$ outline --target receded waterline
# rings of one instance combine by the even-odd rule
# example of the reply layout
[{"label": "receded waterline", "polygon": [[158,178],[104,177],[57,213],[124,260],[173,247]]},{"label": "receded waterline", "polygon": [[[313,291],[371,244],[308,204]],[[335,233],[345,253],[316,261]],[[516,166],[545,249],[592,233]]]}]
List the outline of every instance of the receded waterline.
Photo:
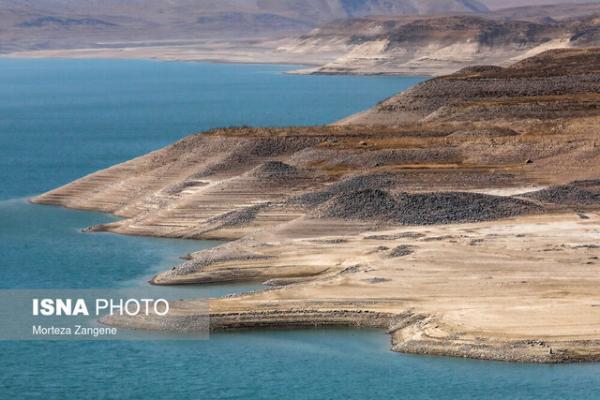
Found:
[{"label": "receded waterline", "polygon": [[[370,106],[418,82],[423,78],[298,76],[281,74],[287,67],[260,65],[230,65],[124,60],[20,60],[0,60],[0,183],[0,288],[102,288],[141,285],[154,272],[183,261],[178,257],[200,249],[197,242],[81,232],[81,228],[113,220],[113,216],[26,204],[24,196],[53,189],[80,177],[172,143],[187,134],[219,126],[242,125],[309,125],[329,123]],[[346,399],[350,398],[471,399],[475,398],[568,399],[590,398],[600,385],[600,365],[527,365],[405,355],[390,352],[390,337],[383,331],[343,329],[253,330],[212,334],[209,341],[161,342],[0,342],[0,397],[81,399],[90,398],[216,399],[231,398]],[[211,297],[228,294],[230,284],[172,288],[166,290],[187,290]]]}]

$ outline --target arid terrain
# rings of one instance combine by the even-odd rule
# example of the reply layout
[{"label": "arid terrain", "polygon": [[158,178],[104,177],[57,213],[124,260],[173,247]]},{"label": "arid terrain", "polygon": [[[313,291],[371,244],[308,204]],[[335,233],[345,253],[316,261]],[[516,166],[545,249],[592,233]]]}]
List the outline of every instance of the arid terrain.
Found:
[{"label": "arid terrain", "polygon": [[[118,222],[90,227],[89,231],[108,231],[122,234],[195,239],[223,239],[229,242],[216,248],[187,255],[185,262],[153,277],[153,285],[175,285],[249,281],[269,284],[268,290],[210,300],[212,330],[264,327],[337,326],[384,328],[390,333],[394,351],[512,361],[559,362],[600,360],[600,136],[600,48],[551,50],[508,67],[471,67],[453,74],[429,80],[370,109],[330,126],[311,127],[218,129],[190,136],[166,148],[98,172],[32,199],[36,203],[107,212],[123,217]],[[164,317],[153,316],[144,318],[110,318],[102,322],[132,328],[161,330],[170,325]],[[190,327],[200,311],[193,300],[172,303],[174,315],[188,317]]]},{"label": "arid terrain", "polygon": [[272,38],[307,32],[319,25],[334,20],[379,15],[426,15],[451,12],[467,13],[487,11],[487,7],[475,0],[390,0],[383,2],[376,0],[146,0],[107,0],[99,1],[65,0],[0,0],[0,52],[25,50],[66,49],[97,47],[119,47],[119,43],[128,42],[142,46],[144,42],[172,42],[205,39]]},{"label": "arid terrain", "polygon": [[47,0],[33,4],[10,1],[0,2],[0,20],[5,28],[0,30],[0,54],[12,57],[131,58],[150,58],[167,60],[294,64],[307,66],[295,72],[306,74],[393,74],[437,76],[452,73],[467,66],[484,65],[507,65],[550,49],[600,46],[600,2],[541,5],[511,8],[488,1],[491,11],[482,4],[471,0],[439,0],[419,1],[397,0],[392,2],[362,1],[334,1],[270,2],[247,0],[220,3],[216,9],[201,2],[175,1],[179,5],[166,7],[160,0],[146,2],[143,13],[136,13],[131,1],[99,3],[80,9],[68,1]]},{"label": "arid terrain", "polygon": [[301,71],[305,73],[338,74],[411,74],[440,75],[452,73],[466,66],[485,65],[496,65],[507,66],[515,62],[551,49],[599,46],[600,4],[587,4],[570,7],[570,14],[562,8],[532,8],[504,10],[500,13],[479,15],[427,16],[408,17],[404,16],[373,17],[333,22],[325,25],[281,48],[292,52],[308,52],[315,48],[338,49],[340,55],[328,63]]}]

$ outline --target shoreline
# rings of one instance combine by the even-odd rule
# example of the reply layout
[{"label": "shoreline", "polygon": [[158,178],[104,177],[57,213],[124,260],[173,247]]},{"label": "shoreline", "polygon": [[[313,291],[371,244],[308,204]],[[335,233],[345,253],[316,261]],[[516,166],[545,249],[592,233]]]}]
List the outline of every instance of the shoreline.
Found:
[{"label": "shoreline", "polygon": [[[167,56],[162,48],[144,47],[133,47],[129,48],[85,48],[75,49],[29,50],[0,54],[0,59],[87,59],[142,60],[170,62],[197,62],[217,64],[277,65],[283,66],[300,67],[283,73],[291,75],[352,76],[391,76],[408,77],[415,76],[432,77],[452,73],[463,66],[447,66],[439,68],[426,67],[401,67],[394,71],[368,70],[323,69],[325,65],[335,60],[339,54],[323,57],[317,54],[298,54],[279,52],[273,48],[262,49],[258,48],[251,48],[246,51],[232,51],[223,55],[215,55],[211,49],[199,49],[195,51],[189,52],[177,47],[167,48]],[[168,51],[172,51],[176,54],[169,55]]]},{"label": "shoreline", "polygon": [[[24,54],[19,53],[0,53],[0,59],[53,59],[74,60],[78,59],[85,60],[94,60],[98,59],[107,60],[132,60],[170,62],[176,62],[195,63],[245,65],[271,65],[297,67],[299,66],[306,67],[317,67],[319,64],[311,63],[287,62],[251,61],[237,61],[234,59],[213,59],[209,58],[203,59],[165,59],[158,57],[120,57],[111,55],[103,56],[105,55],[75,56],[69,56],[68,54],[46,55],[36,55],[29,52],[23,52]],[[286,71],[283,73],[295,74],[295,71]]]},{"label": "shoreline", "polygon": [[[244,299],[255,295],[264,296],[285,288],[301,287],[307,275],[302,275],[298,281],[275,283],[270,287],[256,291],[210,299],[210,315],[211,331],[266,329],[329,328],[345,328],[350,329],[371,328],[383,330],[390,335],[390,350],[407,354],[467,358],[489,361],[542,364],[600,362],[600,340],[554,340],[543,338],[516,339],[475,337],[467,333],[458,333],[456,328],[437,316],[435,312],[430,314],[417,311],[412,307],[392,312],[386,310],[389,305],[382,308],[361,302],[324,304],[328,309],[315,309],[313,305],[302,303],[287,306],[281,310],[262,310],[254,306],[241,306],[235,299]],[[168,322],[162,317],[156,319],[152,317],[143,319],[111,317],[101,320],[102,324],[129,329],[162,330]],[[264,283],[264,279],[248,279],[239,276],[234,280],[220,279],[199,284],[203,285],[259,282]],[[173,307],[176,315],[189,314],[192,301],[177,301]],[[412,232],[422,227],[408,227],[403,229]],[[44,205],[30,199],[31,205]],[[228,303],[233,303],[234,309],[230,310]],[[235,239],[226,243],[235,243]],[[330,236],[323,236],[325,241]],[[374,239],[376,244],[380,239]]]},{"label": "shoreline", "polygon": [[[331,310],[315,308],[309,304],[296,304],[281,310],[263,310],[253,307],[239,307],[235,300],[254,295],[264,295],[282,288],[302,287],[302,283],[308,275],[304,274],[296,281],[275,282],[269,287],[255,291],[229,295],[210,299],[210,331],[269,329],[294,329],[311,328],[322,329],[337,328],[354,329],[369,328],[381,330],[390,335],[390,350],[398,353],[445,357],[468,358],[486,361],[541,364],[556,364],[590,362],[600,362],[600,340],[590,340],[505,339],[478,337],[456,332],[456,328],[448,325],[434,313],[428,314],[415,311],[413,307],[393,312],[386,311],[386,305],[383,309],[361,302],[346,302],[326,304]],[[168,323],[165,318],[152,316],[143,318],[119,317],[109,317],[98,321],[104,325],[130,329],[155,330],[162,331]],[[219,278],[211,282],[193,283],[203,285],[233,284],[257,282],[265,283],[263,278],[249,279],[238,276],[233,280]],[[35,200],[35,196],[25,199],[30,205],[59,207],[73,211],[96,212],[116,216],[112,213],[90,209],[75,209],[62,205],[45,204]],[[175,302],[172,306],[177,317],[189,313],[193,300]],[[398,236],[419,237],[412,232],[424,229],[420,227],[407,227],[402,230],[412,233]],[[221,304],[233,302],[235,310],[227,311],[231,306]],[[376,243],[380,241],[387,242],[390,238],[372,239]],[[170,286],[183,286],[185,282],[166,284]],[[226,244],[236,243],[235,239],[229,238]],[[149,283],[156,286],[155,277]],[[193,310],[189,320],[193,324]],[[186,327],[181,325],[178,329],[185,331]],[[321,236],[323,241],[330,236]],[[449,340],[443,336],[453,336]]]},{"label": "shoreline", "polygon": [[[392,349],[400,352],[523,362],[550,363],[600,360],[600,273],[600,147],[597,143],[600,49],[549,51],[508,68],[478,67],[422,83],[334,126],[216,129],[187,137],[162,149],[97,172],[34,198],[32,202],[111,213],[123,219],[89,229],[122,234],[194,239],[229,239],[218,247],[189,254],[182,263],[155,275],[151,282],[160,285],[197,284],[255,280],[271,287],[254,293],[211,299],[209,305],[213,329],[279,326],[379,326],[392,333]],[[168,319],[151,316],[104,320],[111,325],[163,330]],[[203,309],[192,300],[174,303],[173,310],[191,324]]]},{"label": "shoreline", "polygon": [[[432,332],[439,332],[444,323],[434,316],[419,313],[409,310],[399,313],[338,308],[330,310],[318,310],[303,308],[299,305],[297,309],[284,311],[273,310],[269,311],[230,312],[224,313],[211,310],[208,316],[211,332],[252,330],[261,329],[329,329],[333,328],[354,329],[378,329],[390,335],[390,351],[406,354],[474,359],[474,360],[538,364],[600,363],[600,341],[572,340],[517,339],[512,340],[463,336],[450,339],[436,337]],[[98,322],[104,325],[136,330],[163,331],[169,324],[169,318],[145,319],[113,317],[104,318]],[[177,321],[181,321],[181,316],[185,315],[193,326],[194,315],[185,314],[189,304],[179,311],[177,302],[174,307]],[[179,324],[177,329],[184,333],[188,330],[187,326]],[[212,303],[222,299],[211,299]],[[225,298],[231,298],[239,295],[234,295]],[[198,314],[198,318],[206,318]]]},{"label": "shoreline", "polygon": [[[306,328],[327,329],[331,328],[360,329],[364,328],[380,330],[390,335],[390,350],[406,354],[446,357],[468,358],[486,361],[495,361],[517,363],[550,364],[600,362],[600,340],[591,342],[574,340],[554,341],[533,339],[505,340],[465,337],[447,340],[430,335],[427,331],[432,329],[438,332],[443,322],[433,315],[420,314],[410,309],[402,312],[372,311],[357,304],[332,310],[320,310],[296,305],[291,310],[239,311],[229,312],[213,311],[214,304],[223,301],[229,301],[257,293],[262,294],[272,290],[277,290],[277,286],[256,291],[233,294],[211,299],[210,323],[212,331],[268,329],[299,329]],[[153,319],[152,317],[139,320],[131,318],[112,317],[98,321],[105,325],[131,329],[154,330],[163,331],[166,322],[164,318]],[[176,302],[174,306],[176,314],[188,312],[190,302]],[[253,282],[244,278],[237,281],[219,280],[201,285],[241,283]],[[34,202],[32,197],[26,201],[33,206],[49,206]],[[75,211],[97,212],[92,210],[73,209],[59,205],[59,207]]]},{"label": "shoreline", "polygon": [[[185,157],[178,151],[199,146],[214,157],[212,146],[228,149],[239,147],[243,136],[229,136],[229,130],[222,135],[203,134],[190,137],[168,148],[88,176],[30,201],[38,203],[111,213],[123,219],[91,229],[121,234],[196,239],[226,238],[230,241],[213,249],[190,254],[182,264],[155,276],[152,283],[166,285],[241,282],[264,282],[272,287],[255,293],[210,300],[211,316],[216,317],[214,328],[356,325],[375,324],[393,332],[392,348],[401,352],[528,362],[597,361],[599,351],[593,331],[600,318],[592,296],[597,278],[589,276],[591,256],[597,252],[592,245],[600,219],[597,211],[580,212],[556,210],[548,214],[516,216],[483,222],[455,224],[398,225],[335,219],[312,219],[293,207],[285,212],[277,206],[257,209],[242,206],[277,196],[306,181],[300,173],[295,172],[283,181],[273,176],[278,170],[288,171],[290,166],[277,162],[248,161],[245,171],[234,170],[233,176],[202,177],[202,185],[182,185],[174,176],[175,187],[161,180],[162,193],[176,203],[181,201],[181,187],[199,203],[193,207],[199,215],[184,217],[192,223],[190,233],[182,230],[179,213],[172,232],[167,230],[166,215],[148,225],[134,218],[130,210],[153,205],[127,200],[136,208],[126,207],[111,191],[113,187],[121,191],[123,178],[137,192],[131,173],[146,164],[148,157],[161,166],[163,156],[185,163]],[[500,185],[463,193],[470,196],[501,189],[505,197],[490,197],[498,200],[532,190],[549,190],[512,177],[514,189]],[[321,142],[324,138],[285,137],[274,142],[270,136],[244,139],[254,147],[282,146],[289,147],[298,141],[304,146]],[[410,324],[392,329],[390,320],[407,312],[427,316]],[[116,326],[136,326],[150,329],[162,326],[159,321],[113,320]],[[452,166],[447,170],[432,167],[431,174],[462,174],[461,169]],[[191,170],[175,168],[182,177],[198,172],[198,165],[193,164]],[[181,303],[182,312],[194,312],[192,301]],[[557,317],[566,325],[563,332],[551,323]],[[329,132],[353,132],[347,127],[329,127]],[[564,282],[554,280],[566,268],[570,271]],[[86,195],[91,190],[101,193],[103,186],[108,191],[91,199]],[[576,330],[570,329],[571,324],[582,324]],[[548,303],[548,297],[557,299],[558,303]],[[567,247],[557,247],[557,243],[569,243]],[[540,275],[537,270],[542,266],[546,272]],[[537,342],[552,343],[551,348]],[[221,204],[213,211],[211,204]],[[205,218],[206,226],[197,224]]]}]

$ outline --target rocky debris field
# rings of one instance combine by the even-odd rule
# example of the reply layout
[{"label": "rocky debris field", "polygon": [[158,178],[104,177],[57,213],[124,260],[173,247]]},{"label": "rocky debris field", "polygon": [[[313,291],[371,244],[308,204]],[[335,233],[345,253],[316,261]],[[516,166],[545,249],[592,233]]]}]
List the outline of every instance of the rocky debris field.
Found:
[{"label": "rocky debris field", "polygon": [[255,178],[267,180],[276,180],[295,179],[300,176],[298,169],[290,165],[284,163],[280,161],[268,161],[251,170],[248,175]]},{"label": "rocky debris field", "polygon": [[315,214],[318,218],[337,218],[351,220],[376,220],[381,222],[396,223],[407,225],[427,225],[486,221],[523,215],[539,213],[543,211],[541,207],[525,200],[474,193],[458,192],[406,193],[400,193],[394,194],[380,189],[368,189],[360,191],[344,193],[336,196],[319,207]]},{"label": "rocky debris field", "polygon": [[246,224],[253,220],[260,211],[270,206],[272,203],[263,203],[236,210],[230,211],[212,218],[208,219],[206,222],[210,224],[214,223],[218,223],[224,227],[234,226],[238,226]]},{"label": "rocky debris field", "polygon": [[556,186],[523,195],[523,197],[534,199],[545,203],[549,203],[558,205],[592,207],[600,207],[600,180],[588,180],[586,181],[576,181],[566,185]]}]

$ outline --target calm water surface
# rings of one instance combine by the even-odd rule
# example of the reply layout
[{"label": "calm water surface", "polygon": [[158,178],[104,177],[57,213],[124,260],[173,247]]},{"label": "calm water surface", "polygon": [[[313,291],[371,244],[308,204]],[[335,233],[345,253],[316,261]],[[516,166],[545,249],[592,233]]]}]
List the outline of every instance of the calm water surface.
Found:
[{"label": "calm water surface", "polygon": [[[293,76],[282,74],[293,66],[231,65],[103,60],[0,60],[0,288],[94,288],[144,286],[152,274],[180,261],[178,256],[218,243],[169,240],[80,233],[80,228],[114,219],[110,216],[27,204],[26,198],[94,171],[164,146],[192,132],[219,126],[250,125],[309,125],[331,122],[372,105],[382,99],[419,82],[421,78]],[[396,398],[415,399],[600,399],[600,365],[537,366],[400,355],[389,351],[389,338],[381,331],[329,330],[273,331],[214,334],[209,341],[141,342],[0,342],[0,399],[202,399],[315,398],[338,399]],[[214,286],[174,288],[189,296],[207,297],[254,289],[251,285]]]}]

